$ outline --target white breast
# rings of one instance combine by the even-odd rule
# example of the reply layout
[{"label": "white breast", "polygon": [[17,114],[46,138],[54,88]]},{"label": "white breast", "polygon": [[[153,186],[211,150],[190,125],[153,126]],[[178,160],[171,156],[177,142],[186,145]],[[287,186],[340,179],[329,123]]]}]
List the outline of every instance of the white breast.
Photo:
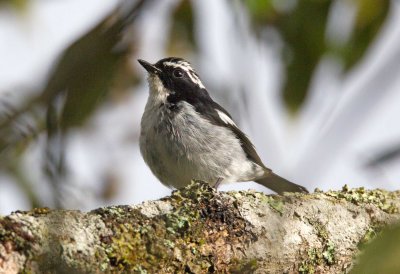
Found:
[{"label": "white breast", "polygon": [[223,178],[224,182],[246,181],[261,177],[264,173],[263,169],[249,161],[242,149],[239,141],[229,129],[211,124],[208,120],[201,118],[191,105],[183,101],[178,104],[180,110],[175,112],[168,109],[165,104],[165,98],[159,95],[149,97],[143,117],[141,125],[140,148],[144,159],[152,171],[163,184],[180,189],[190,183],[191,179],[198,179],[206,181],[213,185],[219,178]]}]

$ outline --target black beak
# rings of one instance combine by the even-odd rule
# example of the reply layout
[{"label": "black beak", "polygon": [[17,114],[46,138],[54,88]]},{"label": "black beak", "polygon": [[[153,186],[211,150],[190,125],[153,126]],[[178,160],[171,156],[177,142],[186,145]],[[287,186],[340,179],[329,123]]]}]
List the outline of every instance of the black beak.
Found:
[{"label": "black beak", "polygon": [[152,64],[144,60],[140,59],[138,59],[138,61],[146,70],[148,72],[152,74],[156,74],[161,72],[161,70],[156,67]]}]

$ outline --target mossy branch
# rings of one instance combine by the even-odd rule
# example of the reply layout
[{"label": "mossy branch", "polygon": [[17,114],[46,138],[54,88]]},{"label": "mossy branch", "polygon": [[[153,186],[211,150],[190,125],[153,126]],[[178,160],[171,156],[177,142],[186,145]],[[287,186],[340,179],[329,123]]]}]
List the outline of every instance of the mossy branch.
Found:
[{"label": "mossy branch", "polygon": [[370,239],[380,228],[399,220],[400,193],[378,190],[350,189],[346,187],[339,191],[319,192],[308,194],[265,195],[256,191],[218,192],[201,182],[193,182],[190,186],[161,200],[151,201],[135,206],[115,206],[102,208],[86,213],[78,211],[36,209],[26,212],[16,212],[0,219],[0,273],[113,273],[117,272],[142,273],[309,273],[315,272],[332,273],[348,272],[360,246]]}]

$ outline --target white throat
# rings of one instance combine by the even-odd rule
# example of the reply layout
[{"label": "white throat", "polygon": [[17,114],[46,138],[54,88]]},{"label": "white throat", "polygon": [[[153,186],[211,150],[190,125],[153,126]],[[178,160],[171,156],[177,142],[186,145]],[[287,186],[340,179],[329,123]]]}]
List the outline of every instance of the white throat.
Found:
[{"label": "white throat", "polygon": [[158,76],[153,74],[148,75],[149,88],[150,92],[148,100],[153,102],[155,104],[165,103],[167,96],[171,93],[169,89],[165,88],[162,82]]}]

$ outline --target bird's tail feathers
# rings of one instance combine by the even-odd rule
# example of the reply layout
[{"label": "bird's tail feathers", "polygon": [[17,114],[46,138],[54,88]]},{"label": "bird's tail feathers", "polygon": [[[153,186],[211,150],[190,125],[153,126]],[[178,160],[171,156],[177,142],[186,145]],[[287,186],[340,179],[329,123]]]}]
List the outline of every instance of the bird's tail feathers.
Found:
[{"label": "bird's tail feathers", "polygon": [[292,192],[309,193],[307,189],[304,187],[291,182],[271,172],[268,176],[258,180],[256,182],[270,189],[279,194],[281,194],[284,192]]}]

